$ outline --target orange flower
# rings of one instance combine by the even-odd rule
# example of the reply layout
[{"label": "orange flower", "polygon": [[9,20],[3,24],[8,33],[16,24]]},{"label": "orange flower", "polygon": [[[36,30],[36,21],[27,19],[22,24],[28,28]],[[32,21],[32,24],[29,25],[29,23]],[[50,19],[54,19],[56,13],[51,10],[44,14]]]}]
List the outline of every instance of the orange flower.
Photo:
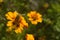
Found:
[{"label": "orange flower", "polygon": [[14,31],[17,33],[21,32],[19,33],[21,33],[24,27],[28,27],[28,23],[26,23],[25,19],[23,19],[25,18],[20,15],[20,24],[19,22],[20,27]]},{"label": "orange flower", "polygon": [[26,36],[26,40],[34,40],[34,36],[31,34],[27,34]]},{"label": "orange flower", "polygon": [[32,11],[26,15],[28,16],[30,21],[31,21],[31,23],[36,25],[39,21],[41,24],[42,20],[42,15],[41,14],[36,12],[37,11]]},{"label": "orange flower", "polygon": [[25,18],[20,15],[20,24],[24,26],[24,27],[28,27],[28,23],[26,23],[25,19],[23,19]]},{"label": "orange flower", "polygon": [[18,13],[16,11],[14,12],[9,12],[6,14],[5,15],[8,20],[15,20],[16,16],[17,18]]},{"label": "orange flower", "polygon": [[7,23],[8,28],[7,31],[11,31],[13,28],[16,33],[21,33],[23,29],[23,27],[28,27],[28,22],[27,24],[23,16],[18,14],[16,11],[14,12],[8,12],[6,15],[6,17],[9,21]]}]

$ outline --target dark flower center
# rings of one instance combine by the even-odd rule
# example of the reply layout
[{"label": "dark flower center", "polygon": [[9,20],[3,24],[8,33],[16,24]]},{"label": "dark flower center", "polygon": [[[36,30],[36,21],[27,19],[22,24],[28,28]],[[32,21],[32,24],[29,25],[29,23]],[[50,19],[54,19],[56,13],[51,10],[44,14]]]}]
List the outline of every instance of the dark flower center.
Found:
[{"label": "dark flower center", "polygon": [[13,20],[13,25],[16,25],[14,26],[19,27],[20,23],[20,20],[18,15],[14,21]]}]

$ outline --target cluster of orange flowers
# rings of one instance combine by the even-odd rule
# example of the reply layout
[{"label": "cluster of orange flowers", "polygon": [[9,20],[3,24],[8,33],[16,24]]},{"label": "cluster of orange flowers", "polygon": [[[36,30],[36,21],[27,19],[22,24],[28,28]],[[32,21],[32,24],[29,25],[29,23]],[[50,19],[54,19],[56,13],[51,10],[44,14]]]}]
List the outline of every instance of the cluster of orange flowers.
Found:
[{"label": "cluster of orange flowers", "polygon": [[[20,14],[16,11],[13,12],[9,12],[6,14],[5,15],[8,21],[7,23],[7,27],[8,27],[7,31],[12,31],[13,30],[17,33],[21,33],[26,26],[28,28],[29,25],[28,24],[22,15]],[[28,13],[27,12],[28,20],[32,22],[31,23],[35,25],[39,22],[41,23],[42,21],[42,15],[41,14],[36,12],[37,11],[32,11]],[[31,34],[27,34],[26,36],[26,40],[34,40],[34,36]]]}]

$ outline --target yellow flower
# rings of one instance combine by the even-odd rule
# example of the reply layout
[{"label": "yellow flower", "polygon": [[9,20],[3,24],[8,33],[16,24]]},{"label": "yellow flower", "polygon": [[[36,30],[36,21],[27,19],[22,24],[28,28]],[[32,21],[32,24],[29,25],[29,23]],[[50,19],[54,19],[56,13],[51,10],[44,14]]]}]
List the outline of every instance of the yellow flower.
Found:
[{"label": "yellow flower", "polygon": [[37,11],[32,11],[26,15],[28,16],[30,21],[31,21],[31,23],[36,25],[39,21],[41,24],[42,20],[42,15],[41,14],[36,12]]},{"label": "yellow flower", "polygon": [[26,40],[35,40],[33,35],[31,34],[27,34],[26,36]]},{"label": "yellow flower", "polygon": [[5,15],[8,20],[15,20],[16,16],[17,18],[18,13],[16,11],[14,12],[9,12],[6,14]]},{"label": "yellow flower", "polygon": [[22,32],[24,27],[28,27],[28,22],[27,24],[23,16],[19,14],[15,11],[16,12],[8,12],[6,15],[6,17],[9,21],[7,23],[8,28],[7,31],[11,31],[12,29],[17,33],[21,33]]},{"label": "yellow flower", "polygon": [[15,29],[16,34],[17,33],[21,33],[23,30],[23,26],[20,24],[18,28]]},{"label": "yellow flower", "polygon": [[28,27],[28,23],[26,23],[25,19],[23,19],[25,18],[20,15],[20,24],[24,26],[22,27]]},{"label": "yellow flower", "polygon": [[19,27],[16,29],[15,30],[16,33],[21,33],[23,30],[23,28],[28,27],[28,23],[26,23],[25,19],[23,19],[25,18],[20,15],[20,21],[19,19],[20,24],[19,22]]},{"label": "yellow flower", "polygon": [[10,21],[7,22],[7,26],[9,27],[7,30],[7,31],[11,31],[13,28],[13,22],[17,16],[19,14],[15,11],[13,12],[7,12],[9,13],[5,14],[6,18]]}]

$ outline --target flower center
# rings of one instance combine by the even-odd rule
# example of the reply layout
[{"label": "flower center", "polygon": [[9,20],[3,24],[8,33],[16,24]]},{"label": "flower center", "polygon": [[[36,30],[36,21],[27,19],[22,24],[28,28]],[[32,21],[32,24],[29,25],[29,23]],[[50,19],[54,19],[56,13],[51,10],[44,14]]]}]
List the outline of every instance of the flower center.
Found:
[{"label": "flower center", "polygon": [[16,25],[14,26],[19,27],[20,23],[20,20],[18,15],[14,21],[13,20],[13,25]]},{"label": "flower center", "polygon": [[36,20],[38,16],[37,15],[33,15],[35,16],[32,16],[34,22]]}]

